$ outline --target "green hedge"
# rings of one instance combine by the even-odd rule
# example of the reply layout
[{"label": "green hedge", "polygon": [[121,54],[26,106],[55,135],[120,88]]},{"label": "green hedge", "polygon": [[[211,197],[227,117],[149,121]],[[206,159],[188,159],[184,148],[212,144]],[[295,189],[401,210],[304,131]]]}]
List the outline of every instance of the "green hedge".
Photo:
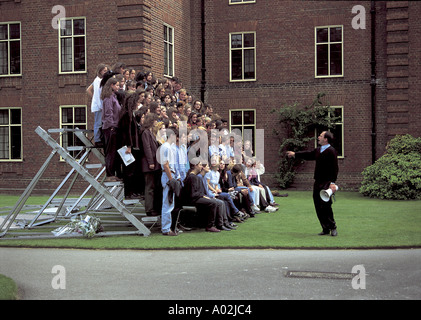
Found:
[{"label": "green hedge", "polygon": [[366,196],[383,199],[405,200],[410,199],[421,199],[421,138],[415,138],[410,135],[399,135],[392,139],[387,145],[385,154],[372,165],[368,167],[362,172],[363,180],[359,191]]}]

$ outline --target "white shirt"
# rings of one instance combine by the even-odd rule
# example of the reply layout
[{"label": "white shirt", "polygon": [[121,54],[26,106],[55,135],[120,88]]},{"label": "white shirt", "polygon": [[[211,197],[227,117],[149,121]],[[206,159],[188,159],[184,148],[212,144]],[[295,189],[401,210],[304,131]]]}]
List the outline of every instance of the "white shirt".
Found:
[{"label": "white shirt", "polygon": [[101,111],[103,107],[102,104],[100,97],[102,89],[100,86],[101,78],[100,78],[97,76],[92,84],[93,88],[93,95],[91,105],[91,112],[94,112]]}]

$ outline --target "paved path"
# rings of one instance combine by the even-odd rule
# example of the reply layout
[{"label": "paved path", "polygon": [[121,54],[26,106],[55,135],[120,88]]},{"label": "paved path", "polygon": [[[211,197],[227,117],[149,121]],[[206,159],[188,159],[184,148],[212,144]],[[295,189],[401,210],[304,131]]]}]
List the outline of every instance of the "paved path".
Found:
[{"label": "paved path", "polygon": [[[256,300],[293,299],[421,299],[421,249],[395,250],[185,250],[159,251],[43,249],[0,248],[0,273],[15,280],[20,290],[21,299],[141,299],[173,299],[177,300],[204,299]],[[332,279],[318,278],[287,277],[288,271],[332,272],[337,274],[326,274]],[[366,273],[365,280],[365,289],[361,289],[363,282],[349,274],[355,265],[363,265]],[[338,274],[348,274],[348,279],[336,279]],[[362,268],[355,271],[362,276]]]}]

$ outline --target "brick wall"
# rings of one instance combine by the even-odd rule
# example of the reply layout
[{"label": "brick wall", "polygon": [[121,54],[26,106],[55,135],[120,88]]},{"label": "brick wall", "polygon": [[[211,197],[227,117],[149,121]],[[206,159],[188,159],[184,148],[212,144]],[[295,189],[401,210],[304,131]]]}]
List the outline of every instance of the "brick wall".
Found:
[{"label": "brick wall", "polygon": [[[371,154],[371,126],[370,101],[371,97],[370,76],[370,29],[355,30],[351,27],[353,2],[312,2],[311,7],[305,2],[267,2],[259,1],[253,4],[229,6],[226,0],[206,2],[207,25],[207,43],[212,43],[212,47],[207,47],[207,99],[221,115],[228,119],[229,109],[240,108],[252,108],[257,110],[257,128],[265,130],[265,151],[266,179],[270,181],[277,168],[279,142],[271,130],[280,124],[270,110],[291,103],[310,104],[318,92],[326,92],[326,100],[333,106],[344,106],[345,158],[340,160],[340,171],[349,186],[355,187],[360,180],[360,174],[364,167],[370,164]],[[328,25],[343,25],[344,35],[344,78],[314,79],[314,27]],[[229,83],[229,32],[255,31],[257,44],[257,81],[236,83]],[[313,176],[307,173],[313,170],[315,164],[306,164],[301,170],[305,179],[297,178],[298,185],[303,186],[311,182]],[[370,1],[360,3],[366,7],[367,25],[370,26]]]},{"label": "brick wall", "polygon": [[[271,131],[280,124],[270,111],[284,104],[309,104],[318,92],[324,92],[331,106],[344,106],[344,158],[340,160],[340,183],[350,188],[356,188],[361,180],[361,171],[371,163],[371,29],[370,1],[359,2],[366,10],[366,29],[353,30],[351,23],[353,18],[352,7],[357,3],[348,1],[259,1],[250,4],[230,5],[228,0],[205,1],[206,85],[205,102],[212,104],[216,112],[228,119],[230,109],[245,108],[257,109],[257,129],[265,129],[265,182],[274,182],[273,176],[277,169],[279,139]],[[22,107],[23,127],[23,162],[0,162],[0,191],[25,188],[52,150],[33,132],[38,125],[46,129],[59,127],[59,106],[65,104],[88,105],[88,127],[93,128],[93,118],[85,89],[94,80],[96,67],[100,63],[112,64],[121,61],[142,71],[151,70],[157,78],[163,77],[163,22],[175,28],[175,73],[194,96],[200,97],[201,77],[201,0],[161,0],[79,1],[62,0],[59,5],[65,6],[67,17],[87,17],[87,73],[78,75],[58,75],[58,32],[52,28],[52,1],[0,1],[0,22],[22,21],[22,77],[0,77],[0,107]],[[421,5],[415,1],[376,1],[376,156],[381,157],[388,140],[396,133],[409,133],[420,137],[420,81],[421,24],[418,18],[421,13]],[[343,24],[344,36],[344,77],[317,80],[314,75],[314,27]],[[256,31],[257,69],[257,81],[229,83],[229,32]],[[69,171],[69,166],[56,157],[40,183],[40,189],[54,188]],[[306,189],[311,183],[314,163],[306,163],[300,170],[294,186]]]}]

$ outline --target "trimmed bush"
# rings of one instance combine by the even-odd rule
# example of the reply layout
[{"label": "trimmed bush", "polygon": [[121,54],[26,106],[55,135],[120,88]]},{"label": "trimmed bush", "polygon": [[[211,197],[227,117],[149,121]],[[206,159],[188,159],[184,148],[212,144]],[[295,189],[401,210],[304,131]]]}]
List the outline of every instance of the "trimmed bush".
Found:
[{"label": "trimmed bush", "polygon": [[415,138],[410,135],[400,135],[393,138],[387,145],[385,154],[372,165],[368,167],[362,172],[363,180],[359,192],[366,196],[383,199],[403,200],[412,199],[421,199],[421,138]]}]

